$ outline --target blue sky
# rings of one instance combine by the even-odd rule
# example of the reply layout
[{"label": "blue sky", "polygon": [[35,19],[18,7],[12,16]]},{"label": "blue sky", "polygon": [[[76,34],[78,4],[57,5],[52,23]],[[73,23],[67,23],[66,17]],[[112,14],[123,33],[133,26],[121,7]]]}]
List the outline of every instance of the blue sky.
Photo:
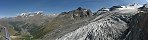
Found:
[{"label": "blue sky", "polygon": [[27,12],[41,11],[45,11],[43,12],[47,14],[52,13],[60,13],[65,11],[69,11],[77,8],[78,7],[82,7],[87,8],[92,10],[93,12],[98,10],[99,9],[103,7],[110,7],[114,5],[125,5],[135,3],[144,4],[148,2],[145,0],[0,0],[0,18],[5,17],[16,16],[18,13]]}]

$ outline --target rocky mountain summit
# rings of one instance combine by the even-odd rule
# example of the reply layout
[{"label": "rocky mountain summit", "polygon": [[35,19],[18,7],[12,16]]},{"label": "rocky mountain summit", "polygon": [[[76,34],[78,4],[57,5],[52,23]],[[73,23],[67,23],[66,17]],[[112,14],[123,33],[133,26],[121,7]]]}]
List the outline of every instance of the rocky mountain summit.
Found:
[{"label": "rocky mountain summit", "polygon": [[77,9],[67,12],[63,12],[60,14],[58,15],[61,17],[69,17],[75,19],[73,18],[78,18],[89,17],[93,15],[90,9],[86,9],[81,7],[78,7]]},{"label": "rocky mountain summit", "polygon": [[[0,25],[3,26],[10,26],[7,28],[11,28],[8,30],[12,30],[14,32],[11,32],[11,36],[20,36],[24,38],[20,38],[18,39],[27,40],[62,40],[148,40],[147,35],[148,34],[147,29],[147,24],[148,20],[147,16],[148,16],[147,12],[148,8],[148,4],[142,5],[134,4],[130,4],[132,5],[122,6],[114,6],[110,8],[102,8],[98,10],[99,11],[93,13],[90,9],[82,8],[83,7],[78,7],[78,8],[71,11],[65,12],[63,12],[59,14],[51,14],[47,15],[42,13],[42,11],[36,12],[23,13],[15,17],[8,18],[4,18],[0,19]],[[2,35],[2,32],[0,32],[0,35]]]}]

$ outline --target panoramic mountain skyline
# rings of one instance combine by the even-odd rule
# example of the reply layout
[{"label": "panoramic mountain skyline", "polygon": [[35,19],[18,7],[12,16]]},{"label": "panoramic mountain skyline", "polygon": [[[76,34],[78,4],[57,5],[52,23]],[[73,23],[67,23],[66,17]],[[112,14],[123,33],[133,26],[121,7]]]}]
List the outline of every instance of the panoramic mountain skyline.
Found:
[{"label": "panoramic mountain skyline", "polygon": [[60,13],[66,11],[73,10],[71,9],[76,9],[78,7],[82,7],[90,9],[94,12],[95,12],[99,9],[103,7],[110,7],[116,5],[126,5],[136,3],[140,4],[144,4],[148,2],[145,0],[127,0],[129,1],[125,0],[0,0],[0,7],[1,5],[0,10],[0,18],[5,17],[10,17],[15,16],[20,13],[27,12],[43,11],[44,11],[45,14],[54,13]]},{"label": "panoramic mountain skyline", "polygon": [[61,1],[57,0],[0,0],[0,40],[148,40],[148,29],[147,31],[148,25],[148,4],[148,0],[59,0]]}]

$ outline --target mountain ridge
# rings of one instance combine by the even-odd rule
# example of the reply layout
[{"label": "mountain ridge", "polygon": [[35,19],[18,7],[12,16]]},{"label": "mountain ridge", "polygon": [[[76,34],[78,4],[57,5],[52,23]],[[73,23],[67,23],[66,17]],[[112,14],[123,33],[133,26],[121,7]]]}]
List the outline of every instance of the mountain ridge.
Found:
[{"label": "mountain ridge", "polygon": [[[140,19],[143,18],[144,22],[147,22],[147,17],[144,17],[148,15],[146,14],[148,9],[147,8],[147,4],[143,5],[143,6],[135,4],[131,5],[125,6],[114,6],[110,8],[103,8],[99,10],[96,12],[91,12],[91,10],[86,8],[78,7],[78,8],[71,11],[65,12],[63,12],[59,14],[50,14],[48,15],[44,14],[41,12],[40,11],[35,13],[23,13],[15,17],[8,18],[4,18],[0,19],[0,22],[2,26],[9,25],[17,33],[12,33],[17,36],[21,36],[25,38],[20,38],[22,39],[29,40],[29,38],[36,40],[38,39],[43,40],[137,40],[134,38],[146,40],[146,37],[148,37],[143,35],[147,35],[146,29],[143,28],[144,31],[140,32],[144,34],[140,37],[144,36],[144,38],[137,38],[137,37],[134,32],[139,32],[134,30],[138,29],[136,24],[135,21],[137,21],[144,24],[138,24],[139,25],[146,25],[146,23],[140,22],[139,18]],[[136,26],[133,28],[129,28],[133,26]],[[141,15],[140,17],[137,15]],[[136,17],[138,17],[138,21],[137,19]],[[132,31],[131,33],[129,32]],[[145,13],[146,15],[144,15]],[[134,20],[135,19],[137,20]],[[136,36],[133,36],[134,35]],[[31,38],[32,37],[34,38]]]}]

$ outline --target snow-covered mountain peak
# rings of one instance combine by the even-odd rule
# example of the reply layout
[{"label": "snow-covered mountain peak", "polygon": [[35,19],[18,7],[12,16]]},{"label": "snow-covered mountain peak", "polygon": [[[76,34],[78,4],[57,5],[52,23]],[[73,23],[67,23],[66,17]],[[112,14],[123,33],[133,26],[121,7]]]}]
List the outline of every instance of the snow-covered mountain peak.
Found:
[{"label": "snow-covered mountain peak", "polygon": [[123,6],[114,6],[110,8],[110,12],[111,11],[122,13],[137,13],[139,8],[143,6],[144,5],[140,5],[135,3],[136,4],[132,4]]},{"label": "snow-covered mountain peak", "polygon": [[144,6],[136,3],[132,4],[127,5],[130,6],[132,6],[140,7]]},{"label": "snow-covered mountain peak", "polygon": [[43,11],[37,11],[35,12],[29,12],[18,14],[18,16],[22,16],[27,17],[37,15],[43,15]]}]

